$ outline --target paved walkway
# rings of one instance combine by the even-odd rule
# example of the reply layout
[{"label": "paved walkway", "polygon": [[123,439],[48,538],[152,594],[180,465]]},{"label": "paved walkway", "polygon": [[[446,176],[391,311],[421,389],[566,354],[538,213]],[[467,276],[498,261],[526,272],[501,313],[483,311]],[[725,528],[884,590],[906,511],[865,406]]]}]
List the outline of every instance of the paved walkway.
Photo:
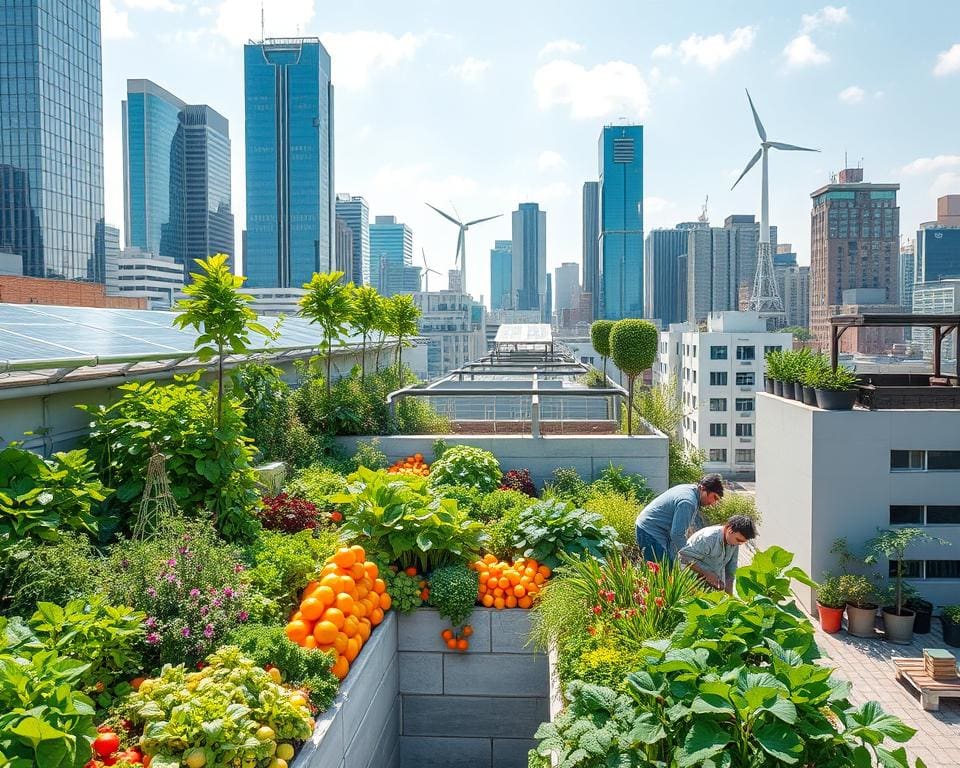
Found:
[{"label": "paved walkway", "polygon": [[813,620],[821,650],[840,676],[853,684],[851,699],[857,705],[869,700],[878,701],[886,711],[899,717],[918,732],[906,747],[911,758],[921,758],[929,768],[960,768],[960,699],[941,699],[939,712],[922,711],[919,702],[919,695],[911,688],[895,679],[893,666],[890,660],[895,656],[906,657],[921,657],[923,647],[946,648],[960,658],[960,649],[950,648],[943,643],[939,619],[934,618],[931,634],[914,635],[914,642],[908,646],[888,644],[879,630],[875,639],[857,638],[847,634],[845,630],[833,635],[822,632],[817,621]]}]

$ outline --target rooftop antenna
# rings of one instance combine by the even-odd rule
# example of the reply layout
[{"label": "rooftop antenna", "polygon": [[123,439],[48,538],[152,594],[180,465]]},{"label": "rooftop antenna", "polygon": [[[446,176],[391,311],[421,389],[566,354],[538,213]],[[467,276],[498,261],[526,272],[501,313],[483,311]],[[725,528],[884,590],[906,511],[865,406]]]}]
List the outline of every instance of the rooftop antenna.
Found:
[{"label": "rooftop antenna", "polygon": [[708,214],[708,209],[709,195],[706,195],[704,203],[701,209],[700,215],[697,220],[702,223],[706,223],[709,221]]},{"label": "rooftop antenna", "polygon": [[261,1],[261,43],[265,42],[265,16],[264,5],[263,1]]}]

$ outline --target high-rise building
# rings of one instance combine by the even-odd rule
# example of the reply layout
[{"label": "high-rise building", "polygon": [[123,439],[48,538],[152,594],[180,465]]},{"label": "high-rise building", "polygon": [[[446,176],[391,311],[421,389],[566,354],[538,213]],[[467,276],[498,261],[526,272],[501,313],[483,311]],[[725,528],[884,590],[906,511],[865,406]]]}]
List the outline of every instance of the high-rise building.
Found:
[{"label": "high-rise building", "polygon": [[463,282],[461,269],[448,269],[448,291],[459,293],[462,293],[463,289]]},{"label": "high-rise building", "polygon": [[583,183],[582,194],[582,253],[583,275],[583,292],[591,294],[592,300],[592,315],[591,320],[599,316],[600,286],[599,237],[599,182],[593,181],[588,181]]},{"label": "high-rise building", "polygon": [[[413,238],[412,229],[405,224],[397,221],[396,216],[376,216],[374,222],[369,225],[370,269],[370,282],[382,295],[394,295],[387,290],[387,273],[391,272],[391,286],[396,288],[406,284],[402,276],[404,267],[411,268],[413,256]],[[419,268],[416,272],[417,285],[412,290],[419,291]],[[393,293],[409,292],[401,289]]]},{"label": "high-rise building", "polygon": [[421,268],[416,266],[399,264],[387,261],[382,267],[382,285],[380,293],[385,296],[393,296],[399,294],[412,294],[421,290]]},{"label": "high-rise building", "polygon": [[231,158],[228,120],[207,105],[189,105],[150,80],[127,80],[127,99],[122,103],[125,241],[127,248],[137,248],[140,252],[174,259],[187,277],[194,266],[194,261],[219,252],[234,257],[234,219],[231,208]]},{"label": "high-rise building", "polygon": [[579,278],[579,265],[574,262],[563,262],[560,267],[555,268],[553,284],[554,294],[554,309],[557,314],[570,309],[579,308],[580,283]]},{"label": "high-rise building", "polygon": [[841,170],[837,180],[815,190],[811,195],[813,202],[811,217],[811,273],[810,328],[822,350],[830,347],[830,317],[839,313],[844,302],[843,293],[850,289],[879,289],[885,291],[884,304],[896,309],[899,305],[899,208],[897,202],[898,184],[863,183],[863,168]]},{"label": "high-rise building", "polygon": [[490,292],[491,310],[508,309],[513,307],[512,272],[512,240],[495,240],[494,248],[490,250],[491,268],[491,283]]},{"label": "high-rise building", "polygon": [[685,295],[686,279],[684,259],[687,253],[689,231],[697,229],[709,229],[709,223],[697,221],[679,223],[674,229],[655,229],[648,233],[645,239],[644,256],[644,317],[660,321],[661,328],[685,320],[685,313],[680,300],[680,295]]},{"label": "high-rise building", "polygon": [[96,227],[104,218],[103,190],[102,85],[100,6],[98,0],[20,0],[0,5],[0,243],[0,251],[21,256],[23,276],[98,282],[105,281],[104,254],[96,251]]},{"label": "high-rise building", "polygon": [[335,218],[335,256],[334,271],[344,272],[343,282],[353,282],[352,270],[353,258],[353,231],[343,218],[337,214]]},{"label": "high-rise building", "polygon": [[909,239],[900,246],[899,267],[899,293],[901,306],[906,313],[912,311],[913,287],[916,281],[916,240]]},{"label": "high-rise building", "polygon": [[935,282],[945,278],[960,277],[960,195],[949,195],[938,198],[938,216],[936,222],[927,222],[920,225],[916,240],[915,283]]},{"label": "high-rise building", "polygon": [[628,317],[642,317],[643,311],[643,125],[608,125],[603,128],[599,140],[599,258],[601,277],[602,306],[600,316],[606,319],[616,320]]},{"label": "high-rise building", "polygon": [[809,324],[809,266],[798,266],[797,255],[792,249],[792,244],[779,243],[773,256],[774,276],[777,283],[778,292],[783,304],[785,327],[797,327],[806,328]]},{"label": "high-rise building", "polygon": [[960,226],[960,195],[955,194],[938,197],[938,207],[937,220],[941,225],[948,226]]},{"label": "high-rise building", "polygon": [[487,350],[485,335],[485,322],[486,314],[482,305],[474,301],[470,295],[456,290],[419,292],[412,297],[422,313],[419,320],[419,335],[426,339],[427,351],[427,378],[432,380],[443,376],[467,362],[479,359]]},{"label": "high-rise building", "polygon": [[546,211],[541,211],[537,203],[520,203],[517,210],[512,213],[512,286],[515,296],[514,308],[521,310],[543,310],[546,299]]},{"label": "high-rise building", "polygon": [[[912,301],[912,313],[917,314],[960,314],[960,278],[942,278],[935,282],[918,283],[913,286]],[[912,332],[912,340],[921,346],[925,357],[932,358],[934,351],[934,333],[932,328],[913,327]],[[956,333],[948,333],[942,343],[941,352],[945,359],[957,359]]]},{"label": "high-rise building", "polygon": [[329,271],[334,262],[335,248],[333,89],[330,56],[318,38],[287,38],[248,43],[244,48],[245,80],[245,125],[247,236],[244,270],[250,287],[297,287],[309,281],[315,272]]},{"label": "high-rise building", "polygon": [[348,194],[336,194],[336,216],[342,219],[352,232],[352,259],[350,272],[352,281],[357,285],[370,284],[371,280],[370,265],[370,248],[369,207],[365,199],[361,196],[352,196]]},{"label": "high-rise building", "polygon": [[552,276],[548,273],[546,276],[546,290],[544,303],[541,312],[541,322],[547,324],[552,324],[553,306]]}]

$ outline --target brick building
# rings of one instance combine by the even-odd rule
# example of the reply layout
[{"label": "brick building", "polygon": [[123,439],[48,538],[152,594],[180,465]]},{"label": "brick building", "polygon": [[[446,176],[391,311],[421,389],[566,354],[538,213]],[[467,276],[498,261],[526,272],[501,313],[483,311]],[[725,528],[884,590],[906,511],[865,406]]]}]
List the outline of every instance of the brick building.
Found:
[{"label": "brick building", "polygon": [[0,303],[95,307],[147,310],[147,299],[137,298],[107,296],[105,284],[18,276],[8,276],[0,275]]}]

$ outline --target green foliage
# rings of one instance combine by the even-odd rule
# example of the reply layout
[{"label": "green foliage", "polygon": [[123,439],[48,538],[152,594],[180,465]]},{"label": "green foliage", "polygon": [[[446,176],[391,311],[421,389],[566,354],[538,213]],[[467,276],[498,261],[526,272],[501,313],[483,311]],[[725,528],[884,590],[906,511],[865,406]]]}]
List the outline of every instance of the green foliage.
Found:
[{"label": "green foliage", "polygon": [[611,490],[606,491],[595,491],[590,494],[584,507],[587,512],[598,514],[602,518],[603,523],[613,528],[616,532],[618,542],[625,547],[635,546],[636,542],[636,520],[642,509],[641,505],[635,502],[632,498]]},{"label": "green foliage", "polygon": [[629,693],[627,675],[639,667],[640,661],[636,653],[608,641],[604,644],[578,655],[572,669],[573,679],[610,688],[619,693]]},{"label": "green foliage", "polygon": [[430,483],[433,487],[448,485],[468,485],[474,487],[481,493],[490,493],[499,487],[502,474],[499,463],[492,453],[483,449],[465,445],[454,445],[444,451],[443,455],[434,462],[430,469]]},{"label": "green foliage", "polygon": [[234,630],[228,637],[228,643],[237,647],[258,666],[265,667],[269,665],[280,669],[285,684],[308,692],[312,705],[322,712],[329,708],[337,694],[340,681],[330,672],[333,662],[332,655],[301,647],[288,639],[282,626],[252,624]]},{"label": "green foliage", "polygon": [[325,352],[326,362],[326,392],[330,395],[332,349],[334,342],[339,343],[346,334],[354,313],[354,287],[352,283],[342,284],[344,273],[335,271],[330,273],[314,274],[310,282],[302,286],[308,292],[301,298],[299,314],[321,327],[323,340],[322,348]]},{"label": "green foliage", "polygon": [[478,514],[482,501],[486,497],[473,486],[465,485],[444,485],[431,488],[432,492],[439,497],[456,501],[458,508],[471,518],[479,521],[482,517]]},{"label": "green foliage", "polygon": [[76,450],[65,453],[58,452],[49,460],[15,445],[9,445],[0,451],[0,550],[27,538],[36,541],[56,541],[63,531],[97,533],[97,521],[92,511],[93,503],[103,501],[108,491],[94,473],[94,462],[88,459],[86,450]]},{"label": "green foliage", "polygon": [[354,294],[354,310],[352,322],[355,329],[361,336],[361,379],[365,379],[366,355],[367,343],[373,331],[377,330],[384,314],[386,301],[373,286],[363,285],[356,288]]},{"label": "green foliage", "polygon": [[955,624],[960,624],[960,605],[949,605],[943,607],[941,615],[946,620]]},{"label": "green foliage", "polygon": [[381,568],[380,573],[387,586],[387,593],[391,596],[392,602],[391,607],[401,613],[408,613],[419,608],[422,604],[421,594],[422,590],[419,584],[420,576],[408,576],[403,570],[393,571],[389,568]]},{"label": "green foliage", "polygon": [[523,513],[533,501],[528,498],[523,506],[510,506],[504,509],[500,518],[487,526],[488,539],[486,545],[486,549],[502,561],[512,561],[518,554],[518,550],[514,543],[519,531],[520,520]]},{"label": "green foliage", "polygon": [[615,364],[628,378],[627,429],[628,435],[633,435],[632,426],[635,378],[652,366],[656,353],[659,336],[656,326],[647,320],[631,319],[624,319],[616,322],[610,332],[610,356]]},{"label": "green foliage", "polygon": [[383,311],[383,327],[387,335],[396,337],[396,365],[398,373],[401,369],[402,361],[402,350],[404,346],[409,344],[409,338],[416,335],[419,331],[418,321],[421,315],[421,311],[409,294],[397,294],[384,300]]},{"label": "green foliage", "polygon": [[797,326],[789,326],[781,329],[781,332],[787,333],[791,333],[794,339],[798,341],[808,341],[813,339],[813,334],[808,328]]},{"label": "green foliage", "polygon": [[604,372],[598,369],[592,368],[591,367],[581,379],[582,383],[586,386],[592,388],[604,388],[608,386],[607,378]]},{"label": "green foliage", "polygon": [[817,585],[817,600],[822,606],[843,609],[847,601],[841,584],[840,577],[827,577]]},{"label": "green foliage", "polygon": [[580,558],[588,555],[601,560],[616,545],[617,533],[612,527],[604,525],[600,514],[583,511],[571,503],[556,499],[538,501],[521,512],[518,528],[512,543],[524,557],[532,557],[540,563],[556,569],[564,554],[572,558]]},{"label": "green foliage", "polygon": [[[124,708],[135,724],[145,726],[141,744],[146,754],[153,755],[153,766],[179,766],[189,752],[199,750],[208,765],[232,766],[234,758],[261,761],[274,754],[278,742],[287,743],[308,738],[311,734],[309,708],[296,701],[297,694],[273,682],[269,674],[233,646],[225,646],[207,658],[208,665],[198,672],[188,672],[181,666],[165,666],[160,677],[145,681],[137,692],[127,699]],[[273,738],[258,739],[258,730],[267,724],[273,732]]]},{"label": "green foliage", "polygon": [[346,478],[340,473],[321,465],[313,465],[296,473],[286,487],[286,491],[289,495],[304,499],[322,508],[331,506],[328,497],[345,491],[347,485]]},{"label": "green foliage", "polygon": [[513,511],[519,512],[536,501],[522,492],[511,490],[499,489],[483,496],[479,506],[473,513],[474,518],[485,523],[495,523],[503,519],[508,512]]},{"label": "green foliage", "polygon": [[903,562],[907,548],[914,544],[925,542],[930,542],[946,545],[951,544],[946,540],[931,536],[922,529],[918,528],[898,528],[894,529],[878,530],[877,536],[867,542],[866,547],[868,554],[865,560],[867,564],[874,564],[879,558],[884,557],[896,564],[894,587],[894,603],[898,616],[903,610]]},{"label": "green foliage", "polygon": [[463,625],[471,615],[478,598],[478,574],[463,564],[455,564],[437,568],[430,573],[429,580],[430,591],[429,602],[438,609],[440,615],[448,619],[456,627]]},{"label": "green foliage", "polygon": [[758,529],[761,522],[761,516],[756,506],[755,497],[748,494],[728,492],[715,504],[701,509],[701,514],[708,525],[724,524],[733,515],[742,515],[752,519]]},{"label": "green foliage", "polygon": [[829,359],[823,355],[812,355],[808,360],[806,365],[800,375],[799,380],[803,386],[812,387],[816,387],[820,378],[829,372],[830,366]]},{"label": "green foliage", "polygon": [[601,472],[597,480],[590,484],[590,493],[616,493],[643,503],[652,499],[655,495],[646,482],[646,478],[639,474],[629,474],[624,471],[622,466],[614,466],[611,461]]},{"label": "green foliage", "polygon": [[683,416],[683,406],[679,397],[676,379],[644,390],[635,397],[634,408],[636,414],[669,438],[669,485],[697,483],[703,474],[703,466],[706,456],[704,452],[686,447],[680,433],[680,426]]},{"label": "green foliage", "polygon": [[857,574],[843,574],[838,577],[838,588],[846,603],[855,607],[876,609],[878,597],[878,588],[870,579],[865,576]]},{"label": "green foliage", "polygon": [[816,583],[799,567],[789,567],[793,560],[793,554],[777,546],[773,546],[763,550],[756,551],[750,563],[737,569],[735,576],[737,595],[745,601],[758,596],[762,596],[781,603],[792,598],[791,587],[791,580],[796,580],[809,587],[816,587]]},{"label": "green foliage", "polygon": [[590,333],[592,346],[604,361],[604,374],[605,370],[606,358],[610,356],[610,335],[614,322],[610,320],[596,320],[591,324]]},{"label": "green foliage", "polygon": [[386,455],[379,447],[379,441],[376,437],[368,441],[358,441],[356,450],[352,459],[354,472],[361,467],[365,467],[372,470],[381,470],[389,467],[389,462]]},{"label": "green foliage", "polygon": [[784,383],[794,383],[802,380],[813,358],[811,351],[806,348],[802,348],[795,350],[785,350],[781,352],[781,375]]},{"label": "green foliage", "polygon": [[430,492],[425,477],[391,475],[362,468],[348,477],[349,484],[346,492],[332,497],[331,502],[347,505],[348,510],[340,533],[344,539],[362,541],[368,551],[381,555],[386,562],[398,562],[401,567],[417,565],[422,572],[443,565],[468,561],[479,552],[482,539],[482,524],[469,519],[452,500],[438,498]]},{"label": "green foliage", "polygon": [[859,383],[859,379],[853,371],[842,366],[838,366],[835,371],[830,367],[818,369],[812,380],[812,386],[817,389],[832,391],[849,391],[855,389]]},{"label": "green foliage", "polygon": [[581,507],[586,501],[589,495],[589,485],[584,482],[575,468],[556,467],[553,472],[552,481],[546,485],[545,496],[551,497],[570,502]]},{"label": "green foliage", "polygon": [[785,351],[780,349],[775,349],[768,351],[765,355],[765,374],[768,378],[779,381],[783,381],[784,373],[785,369],[784,365],[785,361]]},{"label": "green foliage", "polygon": [[244,436],[243,407],[228,397],[219,428],[211,424],[211,394],[198,387],[198,375],[177,378],[173,385],[159,386],[154,381],[132,382],[118,387],[123,396],[110,406],[78,406],[93,418],[88,444],[101,472],[116,489],[114,501],[124,512],[138,502],[143,491],[147,465],[154,445],[166,455],[166,469],[172,493],[180,509],[187,515],[195,515],[205,509],[212,514],[221,533],[229,540],[250,540],[260,526],[252,512],[259,502],[255,475],[251,467],[254,450]]},{"label": "green foliage", "polygon": [[447,449],[448,447],[446,443],[442,438],[437,438],[433,443],[432,448],[434,456],[434,461],[440,459]]}]

